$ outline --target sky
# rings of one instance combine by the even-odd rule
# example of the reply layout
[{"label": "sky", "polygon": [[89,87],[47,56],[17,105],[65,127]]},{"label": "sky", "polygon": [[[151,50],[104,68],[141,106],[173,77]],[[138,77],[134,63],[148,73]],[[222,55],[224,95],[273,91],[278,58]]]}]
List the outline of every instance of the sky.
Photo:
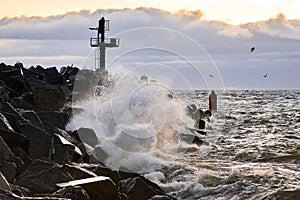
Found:
[{"label": "sky", "polygon": [[[140,73],[146,73],[155,79],[161,79],[176,88],[217,88],[222,86],[228,89],[300,89],[300,75],[300,1],[292,0],[266,0],[262,1],[230,0],[225,1],[209,0],[168,0],[162,1],[156,0],[140,1],[134,0],[122,1],[118,0],[104,1],[54,0],[48,1],[29,0],[25,1],[9,0],[1,3],[0,12],[0,61],[11,65],[20,60],[26,66],[36,65],[61,67],[73,64],[81,68],[92,68],[95,54],[93,49],[89,45],[89,37],[95,37],[95,32],[89,31],[88,27],[95,27],[100,16],[110,19],[110,29],[106,36],[120,38],[120,48],[106,49],[107,55],[107,64],[111,71],[116,73],[128,70]],[[254,52],[249,52],[252,46],[256,46]],[[265,79],[264,74],[269,74]]]}]

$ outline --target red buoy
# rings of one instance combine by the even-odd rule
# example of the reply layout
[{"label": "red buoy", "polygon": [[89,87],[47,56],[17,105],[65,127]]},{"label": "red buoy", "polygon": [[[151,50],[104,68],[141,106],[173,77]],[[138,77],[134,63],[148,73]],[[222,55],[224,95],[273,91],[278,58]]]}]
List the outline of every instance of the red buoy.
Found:
[{"label": "red buoy", "polygon": [[214,90],[212,90],[211,94],[209,96],[209,110],[217,110],[217,96]]}]

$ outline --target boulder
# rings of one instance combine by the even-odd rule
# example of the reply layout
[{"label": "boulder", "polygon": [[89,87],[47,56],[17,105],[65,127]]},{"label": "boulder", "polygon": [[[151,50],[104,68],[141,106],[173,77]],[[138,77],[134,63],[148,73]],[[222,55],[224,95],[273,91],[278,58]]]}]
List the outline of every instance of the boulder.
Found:
[{"label": "boulder", "polygon": [[62,163],[69,163],[74,160],[73,159],[74,155],[77,155],[77,157],[82,157],[82,154],[80,149],[76,146],[68,141],[63,137],[57,134],[53,133],[54,142],[53,147],[54,149],[54,153],[53,158],[55,162]]},{"label": "boulder", "polygon": [[90,200],[90,198],[86,191],[81,187],[79,186],[69,186],[71,187],[66,187],[59,190],[54,193],[55,194],[59,195],[64,198],[68,198],[74,200]]},{"label": "boulder", "polygon": [[81,186],[87,193],[92,200],[120,200],[117,189],[115,185],[111,180],[110,178],[102,176],[97,176],[97,177],[82,179],[66,182],[57,184],[58,187],[63,188],[73,186],[71,187],[77,186]]},{"label": "boulder", "polygon": [[27,120],[33,125],[38,128],[43,129],[41,130],[45,130],[45,128],[41,120],[38,115],[37,115],[35,111],[31,110],[21,110],[23,111],[19,111],[19,115],[20,113],[22,117]]},{"label": "boulder", "polygon": [[5,84],[3,83],[1,84],[0,82],[0,110],[1,110],[4,103],[9,100],[9,92],[6,87],[2,86]]},{"label": "boulder", "polygon": [[100,144],[100,142],[94,130],[89,128],[84,128],[82,127],[72,133],[72,134],[77,140],[85,143],[94,148],[97,144]]},{"label": "boulder", "polygon": [[14,108],[27,110],[31,110],[35,109],[34,105],[31,104],[26,101],[21,97],[13,97],[13,98],[9,100],[9,102]]},{"label": "boulder", "polygon": [[0,189],[0,199],[7,200],[22,200],[22,198],[18,196],[7,190]]},{"label": "boulder", "polygon": [[25,83],[23,75],[15,75],[8,77],[6,80],[6,85],[15,91],[19,92],[18,93],[18,94],[22,94],[24,90],[25,86]]},{"label": "boulder", "polygon": [[128,200],[137,200],[135,199],[143,200],[147,200],[152,197],[156,195],[164,195],[164,193],[160,188],[159,186],[152,182],[140,176],[140,177],[129,178],[124,180],[119,181],[119,183],[118,183],[120,191],[124,193],[128,196]]},{"label": "boulder", "polygon": [[56,67],[52,67],[50,68],[46,68],[45,70],[44,81],[45,81],[52,84],[63,84],[63,78],[61,74],[59,74],[58,69],[57,71]]},{"label": "boulder", "polygon": [[15,163],[7,161],[6,160],[2,166],[1,166],[0,170],[5,176],[7,180],[11,183],[13,182],[16,176],[17,172],[17,165]]},{"label": "boulder", "polygon": [[116,171],[112,171],[112,170],[102,165],[98,164],[91,164],[83,163],[78,165],[81,166],[79,167],[86,169],[91,172],[92,172],[98,176],[104,176],[108,177],[115,183],[117,183],[120,179],[121,181],[121,176]]},{"label": "boulder", "polygon": [[17,176],[16,184],[21,186],[26,187],[35,194],[49,193],[53,193],[56,189],[56,184],[61,182],[65,182],[73,180],[73,177],[69,174],[64,171],[61,166],[55,164],[40,160],[36,160],[32,162],[32,163],[18,178]]},{"label": "boulder", "polygon": [[69,117],[70,117],[68,113],[59,111],[39,111],[41,112],[37,112],[37,114],[41,120],[45,127],[48,133],[52,133],[55,128],[64,129],[69,121]]},{"label": "boulder", "polygon": [[65,172],[69,173],[75,180],[80,179],[95,177],[97,176],[96,174],[84,168],[80,167],[80,165],[74,165],[74,162],[71,166],[71,164],[65,164],[62,168]]},{"label": "boulder", "polygon": [[52,138],[46,131],[39,128],[35,126],[30,123],[23,122],[19,124],[20,133],[25,136],[28,139],[29,143],[29,155],[32,159],[43,158],[50,158],[52,147]]},{"label": "boulder", "polygon": [[5,177],[1,172],[0,170],[0,189],[5,190],[6,190],[10,191],[11,189],[9,184]]},{"label": "boulder", "polygon": [[29,142],[27,138],[23,135],[9,130],[4,129],[0,129],[0,135],[8,146],[11,148],[15,147],[16,146],[21,148],[26,152],[28,152],[29,148]]},{"label": "boulder", "polygon": [[166,195],[156,195],[154,196],[149,199],[150,200],[175,200],[175,199]]},{"label": "boulder", "polygon": [[55,88],[57,89],[37,89],[33,90],[33,94],[34,102],[37,107],[38,108],[42,110],[58,110],[58,109],[63,107],[66,102],[66,98],[63,91],[59,88]]}]

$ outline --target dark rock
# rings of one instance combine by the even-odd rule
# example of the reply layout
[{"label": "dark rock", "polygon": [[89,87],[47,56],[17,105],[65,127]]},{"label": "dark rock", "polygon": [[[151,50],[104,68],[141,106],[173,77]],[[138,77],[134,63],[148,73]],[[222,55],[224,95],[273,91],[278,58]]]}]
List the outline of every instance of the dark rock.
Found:
[{"label": "dark rock", "polygon": [[53,145],[54,149],[54,154],[53,158],[55,162],[62,163],[69,163],[74,160],[73,159],[74,155],[77,155],[78,158],[82,157],[82,154],[80,149],[60,135],[53,133],[54,143]]},{"label": "dark rock", "polygon": [[61,74],[59,74],[58,69],[57,71],[56,67],[53,67],[45,69],[44,81],[45,81],[52,84],[63,84],[63,78]]},{"label": "dark rock", "polygon": [[9,100],[9,92],[7,88],[3,86],[5,84],[3,83],[1,84],[0,82],[0,110],[2,109],[2,105]]},{"label": "dark rock", "polygon": [[7,180],[6,179],[6,178],[1,172],[0,170],[0,189],[7,190],[9,190],[10,192],[11,189],[9,184]]},{"label": "dark rock", "polygon": [[[13,106],[8,102],[7,102],[3,105],[2,112],[5,116],[6,116],[5,112],[6,113],[12,114],[9,116],[13,115],[14,120],[11,121],[14,123],[15,123],[18,121],[25,121],[25,117],[24,119]],[[7,118],[11,125],[13,126],[13,125],[9,119],[12,117],[8,118]],[[16,123],[15,125],[15,127],[17,127]]]},{"label": "dark rock", "polygon": [[57,134],[61,136],[71,143],[76,145],[77,144],[81,143],[73,137],[73,134],[72,136],[66,131],[62,129],[55,127],[52,131],[52,132]]},{"label": "dark rock", "polygon": [[32,110],[36,108],[31,104],[26,101],[21,97],[15,97],[11,99],[10,98],[9,103],[15,108],[17,108],[27,110]]},{"label": "dark rock", "polygon": [[175,199],[168,196],[164,195],[156,195],[152,197],[148,200],[173,200]]},{"label": "dark rock", "polygon": [[79,148],[82,153],[82,158],[85,163],[96,164],[100,163],[100,162],[93,154],[94,148],[93,148],[87,144],[83,143],[78,143],[80,144],[75,145]]},{"label": "dark rock", "polygon": [[10,149],[4,141],[0,135],[0,166],[2,166],[3,165],[5,160],[7,157],[12,155],[12,151]]},{"label": "dark rock", "polygon": [[12,183],[16,176],[17,172],[17,167],[15,163],[11,162],[5,161],[3,165],[2,165],[0,169],[1,171],[5,176],[10,183]]},{"label": "dark rock", "polygon": [[103,150],[101,146],[96,146],[93,150],[92,154],[96,159],[102,163],[106,163],[104,162],[106,161],[108,157],[107,153]]},{"label": "dark rock", "polygon": [[[99,164],[87,164],[85,163],[78,165],[82,168],[87,169],[87,170],[92,172],[98,176],[104,176],[108,177],[115,183],[117,183],[120,179],[121,181],[121,176],[116,171],[112,171],[112,170],[106,167]],[[137,175],[138,177],[138,174]]]},{"label": "dark rock", "polygon": [[29,141],[29,155],[32,159],[43,158],[50,158],[52,146],[52,137],[45,131],[29,123],[20,123],[19,125],[20,133],[25,136]]},{"label": "dark rock", "polygon": [[22,76],[23,74],[22,69],[20,68],[14,68],[13,66],[13,68],[2,70],[2,73],[6,81],[7,79],[8,78],[12,76]]},{"label": "dark rock", "polygon": [[25,83],[23,75],[15,75],[8,77],[6,80],[6,85],[15,91],[19,92],[18,93],[18,94],[22,94],[24,90],[25,86]]},{"label": "dark rock", "polygon": [[32,162],[32,163],[26,170],[26,171],[17,178],[16,183],[16,184],[21,186],[26,187],[35,194],[50,193],[52,193],[57,190],[55,184],[62,182],[70,181],[73,180],[72,176],[64,171],[59,165],[40,160],[36,160]]},{"label": "dark rock", "polygon": [[134,200],[138,199],[141,200],[147,200],[152,197],[156,195],[164,195],[164,192],[161,190],[159,186],[158,186],[154,183],[148,180],[143,177],[136,177],[134,178],[130,178],[123,180],[119,181],[119,187],[120,191],[124,193],[128,196],[128,200]]},{"label": "dark rock", "polygon": [[89,178],[71,181],[57,184],[57,186],[61,188],[73,186],[81,186],[87,193],[92,200],[120,200],[117,190],[115,185],[110,178],[102,176],[98,176],[98,177]]},{"label": "dark rock", "polygon": [[197,136],[195,136],[192,142],[192,143],[197,145],[200,146],[204,143],[202,139],[201,139]]},{"label": "dark rock", "polygon": [[37,112],[38,115],[45,127],[47,131],[51,133],[55,128],[64,129],[65,129],[65,127],[69,121],[69,114],[65,112],[57,111],[40,111],[42,112]]},{"label": "dark rock", "polygon": [[72,134],[77,140],[85,143],[89,145],[94,148],[96,145],[100,143],[96,134],[94,130],[89,128],[84,128],[82,127],[72,133]]},{"label": "dark rock", "polygon": [[32,159],[29,156],[24,150],[19,147],[15,146],[17,147],[13,147],[12,150],[12,151],[16,157],[20,158],[23,162],[24,166],[24,168],[26,168],[32,163]]},{"label": "dark rock", "polygon": [[264,200],[296,200],[300,199],[300,189],[298,188],[299,189],[291,190],[277,190],[277,191],[270,194],[269,194],[263,198],[261,199]]},{"label": "dark rock", "polygon": [[1,129],[0,130],[0,135],[7,145],[11,148],[17,146],[21,148],[26,152],[28,152],[29,148],[29,142],[27,138],[23,135],[9,130]]},{"label": "dark rock", "polygon": [[0,129],[5,129],[5,130],[14,132],[14,130],[9,123],[9,122],[6,118],[1,112],[0,114]]},{"label": "dark rock", "polygon": [[204,120],[200,119],[198,124],[198,128],[201,129],[205,129],[206,123]]},{"label": "dark rock", "polygon": [[59,195],[64,198],[68,198],[74,200],[90,200],[90,198],[87,193],[82,187],[78,186],[69,186],[71,187],[66,187],[59,190],[54,193],[55,194]]},{"label": "dark rock", "polygon": [[63,92],[60,88],[55,88],[57,89],[35,89],[33,92],[33,96],[35,105],[40,109],[43,110],[58,110],[58,109],[63,107],[66,102],[66,98],[64,93]]},{"label": "dark rock", "polygon": [[0,199],[7,200],[22,200],[22,198],[18,196],[7,190],[0,189]]},{"label": "dark rock", "polygon": [[22,110],[24,111],[19,111],[19,115],[20,113],[22,117],[27,120],[33,125],[40,129],[45,130],[45,128],[42,122],[39,117],[36,113],[35,111],[31,110]]},{"label": "dark rock", "polygon": [[31,194],[30,190],[24,187],[17,185],[10,184],[12,185],[10,185],[11,187],[11,191],[15,194],[21,197],[24,197],[29,196],[30,192]]},{"label": "dark rock", "polygon": [[73,165],[67,164],[65,164],[62,168],[65,172],[70,174],[75,180],[79,179],[83,179],[88,178],[95,177],[98,176],[94,173],[84,168],[80,167],[80,165],[76,165],[72,164]]}]

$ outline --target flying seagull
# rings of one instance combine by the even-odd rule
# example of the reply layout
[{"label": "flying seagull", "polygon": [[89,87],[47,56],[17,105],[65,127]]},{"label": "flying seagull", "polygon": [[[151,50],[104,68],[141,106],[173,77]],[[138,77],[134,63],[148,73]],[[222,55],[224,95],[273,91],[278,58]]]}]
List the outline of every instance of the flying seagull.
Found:
[{"label": "flying seagull", "polygon": [[265,78],[269,75],[267,74],[263,75],[263,77]]},{"label": "flying seagull", "polygon": [[254,52],[255,51],[255,47],[251,47],[250,52]]}]

